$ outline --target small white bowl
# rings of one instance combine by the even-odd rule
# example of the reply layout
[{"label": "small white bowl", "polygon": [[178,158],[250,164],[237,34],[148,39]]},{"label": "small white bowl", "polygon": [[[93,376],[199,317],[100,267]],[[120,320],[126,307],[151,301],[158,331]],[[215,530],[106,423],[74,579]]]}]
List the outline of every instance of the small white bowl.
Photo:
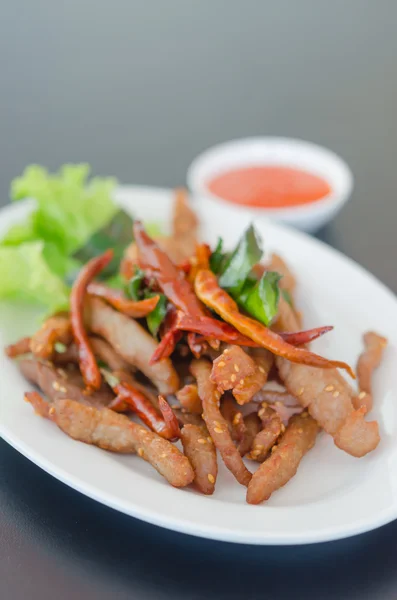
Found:
[{"label": "small white bowl", "polygon": [[[353,175],[347,164],[332,151],[312,143],[295,139],[276,137],[256,137],[227,142],[208,149],[192,162],[187,173],[187,183],[193,195],[209,205],[220,204],[227,208],[251,213],[252,219],[269,218],[294,226],[305,231],[312,232],[318,229],[334,217],[350,197],[353,186]],[[242,206],[215,195],[208,189],[208,183],[216,176],[231,169],[259,165],[280,165],[305,170],[321,177],[329,183],[332,192],[317,201],[301,206],[281,208],[263,208]]]}]

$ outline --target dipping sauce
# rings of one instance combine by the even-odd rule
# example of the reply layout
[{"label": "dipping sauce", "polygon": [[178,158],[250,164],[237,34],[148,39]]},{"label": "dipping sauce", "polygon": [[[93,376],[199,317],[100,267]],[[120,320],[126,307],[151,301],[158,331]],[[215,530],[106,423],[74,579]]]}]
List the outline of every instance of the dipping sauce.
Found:
[{"label": "dipping sauce", "polygon": [[226,200],[242,205],[265,208],[276,208],[293,207],[312,203],[331,193],[331,187],[325,179],[306,171],[284,166],[266,165],[238,168],[222,173],[211,180],[208,185],[209,190],[214,194]]}]

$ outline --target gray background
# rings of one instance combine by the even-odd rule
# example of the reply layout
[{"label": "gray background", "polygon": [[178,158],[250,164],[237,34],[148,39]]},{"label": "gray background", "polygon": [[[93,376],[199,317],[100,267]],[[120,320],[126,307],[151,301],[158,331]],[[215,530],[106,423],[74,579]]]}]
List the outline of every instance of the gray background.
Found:
[{"label": "gray background", "polygon": [[[146,0],[68,0],[4,0],[0,4],[0,199],[5,204],[10,180],[32,161],[54,168],[66,161],[90,161],[95,173],[116,175],[121,181],[173,186],[184,182],[187,165],[203,149],[220,141],[248,135],[269,134],[301,137],[330,147],[347,159],[357,179],[352,201],[332,224],[318,235],[367,267],[397,292],[396,256],[397,56],[397,3],[393,0],[272,0]],[[353,540],[300,549],[239,548],[172,534],[119,515],[65,488],[0,442],[0,597],[8,599],[84,598],[242,598],[397,598],[397,578],[394,560],[397,535],[396,523]]]}]

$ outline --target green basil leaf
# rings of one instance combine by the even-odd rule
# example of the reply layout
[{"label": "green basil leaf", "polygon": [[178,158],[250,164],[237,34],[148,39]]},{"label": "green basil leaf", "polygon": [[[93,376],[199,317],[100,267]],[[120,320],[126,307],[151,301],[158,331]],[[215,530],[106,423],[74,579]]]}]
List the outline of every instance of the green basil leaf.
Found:
[{"label": "green basil leaf", "polygon": [[219,285],[226,290],[233,296],[237,296],[241,291],[248,275],[255,264],[259,262],[262,256],[262,252],[261,243],[252,224],[243,235],[234,251],[228,259],[219,278]]},{"label": "green basil leaf", "polygon": [[118,272],[120,263],[126,248],[132,241],[132,235],[133,219],[124,210],[119,210],[107,225],[92,235],[85,245],[72,256],[83,263],[105,252],[108,248],[112,248],[114,252],[114,257],[107,267],[100,273],[99,278],[103,280],[113,275]]},{"label": "green basil leaf", "polygon": [[134,301],[138,301],[141,297],[141,289],[142,283],[144,279],[144,274],[142,270],[136,267],[134,276],[129,280],[125,286],[125,292],[128,297]]},{"label": "green basil leaf", "polygon": [[167,298],[162,294],[155,294],[154,292],[145,292],[145,298],[149,298],[156,295],[160,295],[160,298],[156,306],[152,312],[147,315],[146,319],[149,330],[154,337],[156,337],[158,333],[160,326],[164,319],[166,315],[167,311]]},{"label": "green basil leaf", "polygon": [[223,268],[228,257],[228,255],[222,252],[223,242],[222,238],[218,238],[217,245],[215,249],[212,253],[210,257],[209,263],[211,271],[215,274],[220,274]]},{"label": "green basil leaf", "polygon": [[243,308],[253,317],[265,325],[269,325],[277,314],[280,291],[278,283],[281,277],[277,272],[265,272],[259,281],[255,282],[253,278],[248,278],[241,292],[236,299],[239,305]]}]

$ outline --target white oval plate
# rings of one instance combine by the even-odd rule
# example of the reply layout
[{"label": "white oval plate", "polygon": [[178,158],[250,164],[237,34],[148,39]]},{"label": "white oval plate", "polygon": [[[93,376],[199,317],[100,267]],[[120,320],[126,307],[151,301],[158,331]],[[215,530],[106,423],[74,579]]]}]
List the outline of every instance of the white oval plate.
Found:
[{"label": "white oval plate", "polygon": [[[36,416],[30,406],[23,401],[23,394],[28,386],[15,365],[1,354],[1,419],[0,432],[3,438],[30,460],[61,481],[92,498],[122,512],[154,524],[185,533],[231,542],[261,544],[295,544],[319,542],[341,538],[373,529],[397,517],[397,447],[396,424],[397,360],[397,301],[393,294],[371,275],[355,263],[313,238],[271,223],[258,225],[267,249],[279,251],[290,263],[299,280],[298,301],[306,316],[304,325],[335,324],[335,330],[316,343],[316,351],[354,364],[361,347],[361,333],[372,328],[387,335],[390,342],[384,361],[376,376],[374,417],[380,421],[382,440],[376,451],[363,459],[355,459],[337,449],[329,436],[321,433],[314,448],[303,460],[296,477],[261,506],[251,506],[245,503],[245,490],[221,464],[216,490],[212,497],[203,496],[190,489],[178,490],[171,487],[148,464],[134,456],[118,456],[71,440],[50,422]],[[169,221],[172,195],[166,190],[132,187],[120,189],[118,196],[121,204],[143,219]],[[197,206],[206,239],[213,244],[219,234],[231,245],[246,225],[241,213],[209,212],[204,202]],[[24,309],[2,304],[0,318],[0,344],[4,345],[36,327],[32,313]],[[27,205],[20,204],[1,210],[0,215],[0,234],[27,212]]]}]

